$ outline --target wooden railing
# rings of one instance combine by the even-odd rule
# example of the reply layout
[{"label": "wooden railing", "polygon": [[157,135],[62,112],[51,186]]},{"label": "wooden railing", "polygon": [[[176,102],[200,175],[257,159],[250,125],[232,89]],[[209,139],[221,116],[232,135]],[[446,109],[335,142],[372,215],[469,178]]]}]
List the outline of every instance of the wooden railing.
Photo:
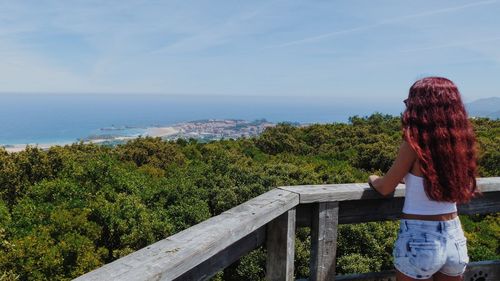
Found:
[{"label": "wooden railing", "polygon": [[[254,249],[265,244],[267,249],[266,280],[294,280],[294,256],[296,227],[310,226],[312,243],[309,280],[395,280],[395,270],[373,273],[349,275],[335,275],[335,266],[337,235],[337,224],[355,223],[398,219],[401,212],[404,198],[405,186],[400,184],[391,197],[383,197],[369,188],[367,184],[330,184],[324,185],[285,186],[274,189],[192,227],[137,251],[75,279],[79,281],[104,280],[206,280]],[[457,206],[460,215],[495,213],[500,211],[500,177],[478,178],[478,186],[484,195],[473,199],[469,204]],[[500,280],[500,260],[473,262],[468,265],[464,280],[470,280],[474,276],[482,276],[484,281]]]}]

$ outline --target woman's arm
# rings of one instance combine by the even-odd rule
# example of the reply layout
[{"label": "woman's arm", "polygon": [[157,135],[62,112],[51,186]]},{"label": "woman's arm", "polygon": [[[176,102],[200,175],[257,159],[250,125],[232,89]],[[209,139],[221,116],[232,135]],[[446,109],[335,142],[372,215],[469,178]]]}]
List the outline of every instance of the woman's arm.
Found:
[{"label": "woman's arm", "polygon": [[404,139],[399,148],[398,154],[396,158],[391,167],[385,176],[381,177],[374,175],[369,176],[368,183],[377,191],[384,196],[388,196],[389,194],[393,193],[397,185],[410,170],[414,162],[417,158],[415,151],[411,147]]}]

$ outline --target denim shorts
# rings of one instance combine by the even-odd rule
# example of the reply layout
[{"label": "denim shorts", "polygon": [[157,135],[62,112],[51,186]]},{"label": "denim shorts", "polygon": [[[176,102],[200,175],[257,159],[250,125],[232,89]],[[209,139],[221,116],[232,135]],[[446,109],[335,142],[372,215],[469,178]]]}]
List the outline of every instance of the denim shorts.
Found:
[{"label": "denim shorts", "polygon": [[429,278],[438,271],[446,275],[453,276],[458,276],[463,274],[469,261],[467,250],[466,240],[458,216],[454,219],[445,221],[430,221],[410,219],[401,219],[397,239],[393,249],[394,265],[397,270],[410,277],[416,279],[425,279]]}]

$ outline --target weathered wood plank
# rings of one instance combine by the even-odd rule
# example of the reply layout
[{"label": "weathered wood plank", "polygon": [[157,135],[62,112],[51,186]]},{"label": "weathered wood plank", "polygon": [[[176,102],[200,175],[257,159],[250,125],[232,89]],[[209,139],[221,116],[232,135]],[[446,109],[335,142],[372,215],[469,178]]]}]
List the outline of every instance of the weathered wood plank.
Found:
[{"label": "weathered wood plank", "polygon": [[253,232],[215,255],[211,257],[207,260],[196,266],[181,276],[175,279],[177,281],[186,280],[192,281],[207,280],[223,269],[227,267],[249,252],[255,249],[264,243],[266,235],[266,226],[262,226],[262,227]]},{"label": "weathered wood plank", "polygon": [[402,211],[404,200],[404,198],[392,198],[388,199],[381,199],[377,200],[375,199],[359,201],[344,201],[340,202],[340,215],[339,219],[341,224],[352,223],[357,223],[375,221],[395,220],[400,218]]},{"label": "weathered wood plank", "polygon": [[[468,265],[463,280],[483,281],[496,281],[500,280],[500,260],[493,261],[486,261],[472,262]],[[376,272],[361,274],[338,275],[336,280],[339,281],[395,281],[395,270],[387,270],[389,271]]]},{"label": "weathered wood plank", "polygon": [[500,280],[500,260],[496,260],[494,261],[484,261],[474,262],[468,265],[466,271],[464,275],[464,280],[483,281],[495,281]]},{"label": "weathered wood plank", "polygon": [[330,281],[335,280],[335,267],[338,231],[337,233],[339,209],[339,202],[322,202],[313,205],[312,214],[311,241],[311,259],[310,270],[311,274],[310,279],[313,281]]},{"label": "weathered wood plank", "polygon": [[[358,200],[340,201],[339,220],[339,224],[356,223],[375,221],[395,220],[399,219],[403,209],[404,198],[384,198],[382,199],[373,199],[360,201]],[[469,204],[457,205],[459,215],[484,214],[500,212],[500,192],[484,192],[483,196],[475,197]],[[301,204],[297,207],[297,227],[310,227],[312,219],[312,207],[315,203]]]},{"label": "weathered wood plank", "polygon": [[488,177],[484,178],[478,178],[476,179],[478,187],[483,192],[491,192],[500,191],[500,177]]},{"label": "weathered wood plank", "polygon": [[267,249],[266,272],[266,280],[275,281],[290,281],[294,280],[294,264],[295,244],[296,212],[294,207],[266,225],[267,227],[267,234],[266,245]]},{"label": "weathered wood plank", "polygon": [[299,201],[298,195],[289,191],[274,189],[266,193],[252,199],[221,214],[144,248],[75,279],[79,281],[116,280],[173,280],[220,252],[241,239],[297,205]]},{"label": "weathered wood plank", "polygon": [[[384,198],[364,184],[341,184],[339,185],[327,185],[280,187],[244,203],[219,215],[181,232],[153,244],[116,261],[84,275],[74,280],[172,280],[189,276],[193,280],[203,280],[214,271],[204,272],[211,267],[221,269],[229,264],[246,252],[245,247],[249,249],[262,242],[263,236],[262,231],[267,223],[301,203],[307,203],[298,207],[296,225],[312,225],[311,203],[322,202],[339,201],[340,210],[337,223],[347,223],[395,219],[399,217],[404,194],[404,185],[399,185],[391,198]],[[470,204],[459,206],[459,214],[478,214],[500,212],[500,177],[493,178],[477,178],[478,186],[485,196],[474,199]],[[495,272],[492,276],[499,276]],[[241,245],[239,249],[233,248]]]},{"label": "weathered wood plank", "polygon": [[480,214],[484,214],[500,212],[500,192],[484,192],[482,196],[477,197],[473,199],[467,204],[457,205],[458,213],[463,215]]},{"label": "weathered wood plank", "polygon": [[[375,191],[370,188],[367,183],[352,183],[348,184],[337,184],[315,185],[283,186],[278,188],[296,193],[300,195],[300,203],[326,202],[333,201],[341,201],[367,199],[382,199],[383,197]],[[478,178],[477,183],[480,190],[485,193],[500,191],[500,177],[491,177],[489,178]],[[403,197],[405,193],[405,184],[399,184],[391,197]]]},{"label": "weathered wood plank", "polygon": [[299,227],[309,227],[311,226],[312,218],[312,212],[313,206],[318,203],[309,203],[307,204],[301,204],[296,207],[296,226]]},{"label": "weathered wood plank", "polygon": [[[375,221],[398,220],[402,213],[404,198],[393,198],[391,199],[370,200],[356,201],[344,201],[340,202],[340,216],[339,220],[341,224],[348,223],[357,223]],[[484,214],[500,212],[500,192],[485,192],[483,196],[475,198],[468,204],[457,205],[459,215],[480,214]]]},{"label": "weathered wood plank", "polygon": [[[316,185],[285,186],[278,188],[296,193],[300,195],[300,204],[319,202],[326,202],[350,200],[371,199],[379,199],[383,197],[368,186],[368,184],[362,183],[352,183],[348,184],[338,184]],[[404,197],[404,185],[400,184],[395,190],[394,197]]]}]

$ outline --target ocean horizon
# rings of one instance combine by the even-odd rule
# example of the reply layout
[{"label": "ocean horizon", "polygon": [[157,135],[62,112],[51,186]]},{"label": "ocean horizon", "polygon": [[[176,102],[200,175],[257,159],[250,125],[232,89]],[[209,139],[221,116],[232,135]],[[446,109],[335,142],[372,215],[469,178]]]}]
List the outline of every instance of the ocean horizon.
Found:
[{"label": "ocean horizon", "polygon": [[398,103],[391,104],[387,103],[376,104],[360,101],[342,100],[325,97],[281,97],[245,96],[235,97],[211,95],[193,95],[113,94],[0,94],[2,100],[0,107],[0,145],[39,144],[49,143],[58,144],[71,143],[95,135],[103,135],[110,133],[105,128],[110,129],[116,134],[127,136],[139,135],[145,132],[146,127],[167,126],[182,122],[207,119],[236,119],[249,120],[264,119],[274,123],[283,122],[318,123],[347,122],[351,115],[365,116],[377,112],[398,116],[404,107]]}]

